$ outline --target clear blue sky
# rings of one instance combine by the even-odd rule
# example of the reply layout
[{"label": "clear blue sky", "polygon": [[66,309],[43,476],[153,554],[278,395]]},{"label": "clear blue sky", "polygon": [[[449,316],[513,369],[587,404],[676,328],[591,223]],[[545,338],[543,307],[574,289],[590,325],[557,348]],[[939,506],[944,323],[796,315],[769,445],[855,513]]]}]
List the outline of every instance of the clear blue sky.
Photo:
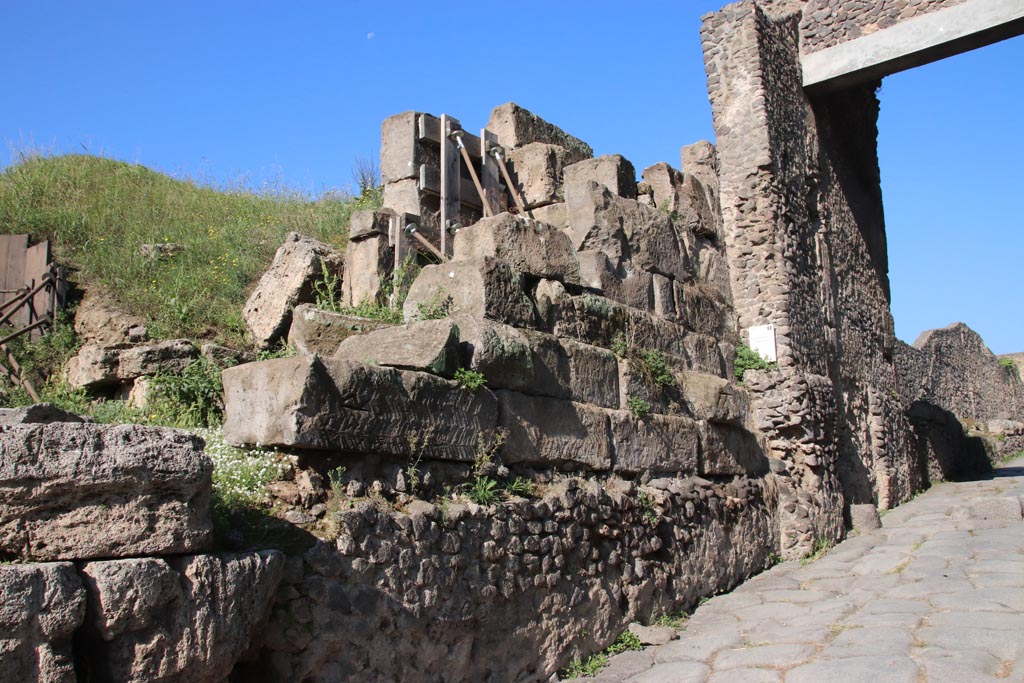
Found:
[{"label": "clear blue sky", "polygon": [[[162,171],[220,185],[284,185],[311,193],[351,185],[354,157],[378,155],[380,120],[408,109],[456,115],[468,129],[481,128],[493,106],[514,100],[592,144],[597,154],[624,153],[639,169],[663,159],[678,167],[680,145],[713,137],[699,39],[699,16],[724,4],[717,0],[681,0],[641,3],[559,0],[508,3],[442,2],[52,2],[0,0],[0,60],[6,65],[0,99],[0,167],[11,162],[12,150],[83,151],[140,163]],[[981,333],[995,353],[1023,350],[1019,286],[1024,227],[1017,200],[1024,192],[1019,162],[1024,156],[1024,39],[1017,39],[887,79],[882,92],[880,151],[889,239],[894,313],[898,337],[912,342],[920,331],[962,320]]]}]

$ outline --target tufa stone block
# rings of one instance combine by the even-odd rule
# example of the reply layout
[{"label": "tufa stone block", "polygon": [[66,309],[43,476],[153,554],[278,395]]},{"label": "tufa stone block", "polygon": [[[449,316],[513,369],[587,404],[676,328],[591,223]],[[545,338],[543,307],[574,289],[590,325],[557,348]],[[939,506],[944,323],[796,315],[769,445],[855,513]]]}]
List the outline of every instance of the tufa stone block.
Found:
[{"label": "tufa stone block", "polygon": [[106,387],[160,372],[181,372],[198,354],[196,347],[188,339],[177,339],[142,345],[122,343],[106,346],[93,343],[84,345],[68,362],[65,369],[65,377],[72,388],[95,388]]},{"label": "tufa stone block", "polygon": [[635,170],[631,162],[620,155],[616,154],[589,159],[572,164],[564,169],[565,195],[567,199],[571,189],[583,190],[592,182],[596,182],[609,190],[612,195],[628,199],[637,200],[637,186]]},{"label": "tufa stone block", "polygon": [[261,350],[270,348],[273,344],[286,335],[291,321],[293,308],[300,303],[311,303],[314,299],[313,283],[322,277],[323,265],[331,273],[342,275],[344,264],[344,257],[329,245],[291,231],[277,251],[271,265],[263,275],[243,309],[243,318],[256,347]]},{"label": "tufa stone block", "polygon": [[339,344],[333,358],[411,370],[419,370],[450,378],[459,366],[459,328],[449,319],[421,321],[349,337]]},{"label": "tufa stone block", "polygon": [[492,109],[486,128],[497,136],[500,144],[509,150],[537,142],[552,144],[564,148],[567,152],[566,163],[570,164],[593,156],[593,149],[581,140],[568,134],[559,128],[513,102],[509,102]]},{"label": "tufa stone block", "polygon": [[0,511],[0,555],[36,560],[55,560],[185,553],[204,549],[213,540],[209,513],[213,465],[203,451],[203,440],[184,431],[135,425],[112,425],[55,423],[0,426]]},{"label": "tufa stone block", "polygon": [[393,327],[392,323],[322,310],[310,304],[304,304],[295,308],[287,342],[299,353],[310,355],[315,353],[324,356],[332,356],[342,341],[352,336]]},{"label": "tufa stone block", "polygon": [[694,474],[698,468],[700,442],[697,425],[693,420],[685,417],[658,415],[652,414],[641,420],[628,411],[609,411],[612,440],[614,444],[614,468],[616,472],[633,475],[642,473],[661,474]]},{"label": "tufa stone block", "polygon": [[259,444],[301,449],[409,457],[421,454],[427,459],[474,461],[478,435],[493,430],[497,424],[497,404],[493,395],[484,387],[474,392],[430,374],[367,365],[351,361],[304,356],[248,364],[224,370],[225,406],[224,435],[229,444]]},{"label": "tufa stone block", "polygon": [[557,280],[570,284],[578,284],[580,280],[579,267],[574,249],[567,235],[562,231],[549,225],[507,213],[503,213],[496,216],[483,219],[457,233],[454,240],[454,260],[465,260],[495,257],[507,263],[514,271],[538,277]]},{"label": "tufa stone block", "polygon": [[511,150],[507,153],[508,169],[524,203],[529,207],[545,205],[560,201],[562,197],[563,176],[569,154],[565,148],[556,145],[539,142],[534,142]]},{"label": "tufa stone block", "polygon": [[382,235],[387,236],[389,232],[389,221],[392,212],[381,212],[370,210],[356,210],[350,215],[349,234],[349,239],[357,241],[365,237]]},{"label": "tufa stone block", "polygon": [[349,242],[345,251],[346,276],[343,282],[343,302],[349,306],[356,306],[365,302],[373,302],[382,303],[385,295],[383,285],[393,272],[394,264],[394,250],[389,244],[388,235],[376,235]]},{"label": "tufa stone block", "polygon": [[595,470],[608,470],[612,463],[612,453],[608,430],[608,418],[606,412],[598,408],[560,399],[529,396],[516,392],[500,390],[496,392],[500,406],[500,425],[506,432],[507,436],[501,450],[502,462],[509,464],[525,464],[549,467],[563,466],[580,467]]},{"label": "tufa stone block", "polygon": [[536,325],[533,304],[523,291],[521,277],[505,262],[492,257],[486,257],[455,261],[424,267],[411,286],[404,304],[404,314],[406,322],[419,319],[421,306],[432,307],[444,305],[450,315],[463,314],[490,319],[521,327],[532,327]]}]

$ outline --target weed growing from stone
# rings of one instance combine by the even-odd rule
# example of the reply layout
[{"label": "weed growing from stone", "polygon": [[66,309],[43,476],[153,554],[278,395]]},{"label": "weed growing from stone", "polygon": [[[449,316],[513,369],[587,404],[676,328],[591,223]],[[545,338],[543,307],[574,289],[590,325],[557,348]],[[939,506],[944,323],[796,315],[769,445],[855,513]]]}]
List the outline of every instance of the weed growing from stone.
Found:
[{"label": "weed growing from stone", "polygon": [[483,373],[478,371],[465,368],[458,368],[454,375],[454,380],[461,386],[472,391],[475,391],[485,385],[486,379]]},{"label": "weed growing from stone", "polygon": [[297,354],[295,348],[289,345],[284,340],[280,340],[275,348],[257,352],[255,356],[256,361],[272,360],[282,358],[294,357]]},{"label": "weed growing from stone", "polygon": [[620,634],[614,642],[608,647],[606,651],[608,655],[615,655],[627,651],[638,651],[644,648],[638,636],[632,632],[627,630]]},{"label": "weed growing from stone", "polygon": [[676,613],[664,614],[651,621],[650,625],[668,627],[676,629],[681,629],[690,615],[685,611],[681,611]]},{"label": "weed growing from stone", "polygon": [[653,526],[657,524],[659,516],[655,504],[653,497],[648,493],[641,491],[638,497],[645,521],[648,525]]},{"label": "weed growing from stone", "polygon": [[523,477],[517,477],[505,485],[505,489],[508,494],[526,498],[534,495],[534,484],[530,479]]},{"label": "weed growing from stone", "polygon": [[608,663],[608,656],[603,653],[597,653],[592,655],[585,660],[577,659],[572,660],[559,674],[560,678],[564,680],[582,677],[591,677],[597,675]]},{"label": "weed growing from stone", "polygon": [[636,358],[639,369],[646,382],[657,386],[668,387],[676,386],[677,382],[664,354],[658,350],[643,349],[636,352]]},{"label": "weed growing from stone", "polygon": [[332,312],[340,312],[343,308],[341,288],[341,277],[336,273],[331,272],[325,262],[321,260],[321,276],[313,284],[314,293],[316,301],[315,305],[319,309]]},{"label": "weed growing from stone", "polygon": [[810,552],[801,559],[802,565],[807,565],[819,559],[828,553],[834,546],[834,541],[824,538],[818,538],[815,542]]},{"label": "weed growing from stone", "polygon": [[339,466],[329,470],[327,473],[330,486],[332,491],[335,496],[340,496],[344,493],[346,484],[344,477],[346,470],[345,466]]},{"label": "weed growing from stone", "polygon": [[468,499],[479,505],[488,506],[497,502],[499,497],[498,482],[491,478],[486,476],[477,476],[465,489],[465,494]]},{"label": "weed growing from stone", "polygon": [[643,399],[638,397],[630,397],[627,401],[627,407],[634,416],[641,420],[646,419],[651,413],[652,409],[650,403]]},{"label": "weed growing from stone", "polygon": [[734,363],[734,373],[737,380],[742,381],[744,374],[747,370],[774,369],[777,368],[777,363],[771,362],[764,359],[759,354],[743,344],[739,344],[736,348],[736,357]]},{"label": "weed growing from stone", "polygon": [[224,406],[221,368],[205,358],[198,358],[191,361],[181,373],[159,373],[153,377],[152,398],[148,401],[147,410],[153,423],[185,428],[218,426],[222,422]]},{"label": "weed growing from stone", "polygon": [[276,450],[260,449],[242,449],[233,447],[224,442],[222,428],[201,428],[192,430],[206,441],[205,451],[214,463],[213,482],[215,504],[228,507],[265,505],[270,501],[265,489],[266,485],[278,479],[284,474],[286,467],[281,463],[279,454]]},{"label": "weed growing from stone", "polygon": [[453,298],[442,289],[438,289],[430,300],[426,302],[421,302],[417,304],[417,320],[433,320],[442,319],[448,317],[454,302]]},{"label": "weed growing from stone", "polygon": [[1002,367],[1012,371],[1017,369],[1016,362],[1011,358],[1000,358],[999,363]]}]

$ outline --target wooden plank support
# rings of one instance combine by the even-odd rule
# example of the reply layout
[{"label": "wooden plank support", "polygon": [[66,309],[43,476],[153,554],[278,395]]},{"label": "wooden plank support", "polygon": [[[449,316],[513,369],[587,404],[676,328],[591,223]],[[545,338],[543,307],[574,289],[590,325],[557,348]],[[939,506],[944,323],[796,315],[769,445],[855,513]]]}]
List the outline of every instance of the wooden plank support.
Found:
[{"label": "wooden plank support", "polygon": [[0,346],[26,333],[39,328],[45,325],[49,324],[49,320],[39,320],[15,332],[0,339]]},{"label": "wooden plank support", "polygon": [[[419,140],[426,140],[440,145],[442,140],[442,127],[441,120],[428,114],[424,114],[418,117],[417,136]],[[472,156],[476,157],[481,146],[480,139],[476,136],[466,131],[464,141]],[[456,129],[461,129],[456,119],[449,117],[447,119],[456,123]],[[447,116],[443,114],[442,119]]]},{"label": "wooden plank support", "polygon": [[441,150],[441,164],[440,251],[446,260],[450,252],[450,243],[449,228],[459,220],[461,197],[461,156],[457,146],[450,136],[452,132],[461,128],[458,120],[443,113],[441,117],[441,129],[443,136],[440,142]]},{"label": "wooden plank support", "polygon": [[489,204],[496,213],[502,211],[500,178],[496,160],[488,154],[488,146],[498,145],[498,139],[496,134],[486,129],[481,129],[480,139],[481,178],[485,195]]},{"label": "wooden plank support", "polygon": [[[421,164],[419,171],[419,190],[436,195],[441,195],[441,170],[435,167]],[[462,204],[478,210],[482,210],[476,191],[471,181],[465,178],[460,178],[460,195],[462,199]]]},{"label": "wooden plank support", "polygon": [[[7,256],[4,288],[9,290],[23,287],[25,283],[24,270],[26,252],[28,248],[28,235],[10,235],[9,248]],[[28,325],[29,317],[27,308],[18,307],[12,323],[16,326]]]},{"label": "wooden plank support", "polygon": [[43,281],[39,283],[32,289],[19,296],[18,302],[6,302],[11,303],[13,307],[5,314],[0,319],[0,325],[6,323],[16,316],[24,307],[24,304],[38,293],[47,287],[51,282],[53,278],[43,278]]},{"label": "wooden plank support", "polygon": [[25,376],[21,366],[5,344],[0,344],[0,352],[2,352],[13,369],[13,373],[6,366],[0,365],[8,376],[12,383],[20,384],[27,392],[34,402],[39,403],[40,398],[32,382]]},{"label": "wooden plank support", "polygon": [[20,293],[13,291],[22,287],[22,282],[12,287],[8,287],[6,281],[7,265],[11,242],[12,242],[15,236],[8,234],[0,235],[0,304],[6,304],[13,299],[17,298]]},{"label": "wooden plank support", "polygon": [[488,201],[474,166],[473,162],[463,141],[464,131],[454,131],[452,136],[459,150],[472,181],[473,187],[482,204],[482,209],[484,217],[492,217],[494,213]]},{"label": "wooden plank support", "polygon": [[[52,287],[36,293],[34,297],[28,301],[28,324],[40,320],[54,321],[54,298],[52,289],[53,279],[50,267],[50,244],[47,240],[28,249],[26,253],[24,284],[31,288],[48,277]],[[32,332],[31,339],[37,340],[42,336],[42,331],[37,329]]]},{"label": "wooden plank support", "polygon": [[522,199],[508,172],[503,156],[503,150],[499,147],[491,149],[492,157],[496,160],[499,170],[504,178],[509,192],[512,196],[518,209],[520,215],[524,217],[528,215]]}]

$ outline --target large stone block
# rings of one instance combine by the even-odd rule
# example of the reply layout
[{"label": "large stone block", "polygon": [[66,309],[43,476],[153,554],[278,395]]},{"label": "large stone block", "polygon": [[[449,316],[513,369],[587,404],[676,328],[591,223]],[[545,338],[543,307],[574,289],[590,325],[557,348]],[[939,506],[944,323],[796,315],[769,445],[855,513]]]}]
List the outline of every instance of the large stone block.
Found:
[{"label": "large stone block", "polygon": [[655,349],[683,359],[689,358],[687,332],[684,327],[648,312],[626,306],[601,296],[584,295],[564,298],[557,303],[552,330],[556,336],[570,338],[608,348],[620,337],[637,349]]},{"label": "large stone block", "polygon": [[761,476],[767,473],[769,469],[768,459],[754,434],[742,428],[730,425],[699,421],[698,426],[701,444],[699,474],[706,476],[733,476],[738,475]]},{"label": "large stone block", "polygon": [[637,190],[636,173],[632,163],[620,155],[615,154],[589,159],[572,164],[564,169],[565,194],[567,199],[571,190],[583,190],[593,181],[609,190],[612,195],[633,200],[637,199]]},{"label": "large stone block", "polygon": [[459,328],[449,319],[442,319],[417,322],[350,337],[341,343],[333,357],[337,359],[355,361],[373,365],[380,365],[410,370],[419,370],[450,378],[459,366]]},{"label": "large stone block", "polygon": [[724,299],[718,290],[702,282],[678,282],[674,282],[675,302],[679,322],[690,330],[703,334],[721,338],[733,333],[732,309]]},{"label": "large stone block", "polygon": [[653,310],[654,306],[653,274],[643,270],[628,268],[628,263],[617,267],[611,262],[605,252],[597,250],[586,250],[577,253],[580,266],[581,279],[583,286],[601,293],[607,298],[627,306],[645,310]]},{"label": "large stone block", "polygon": [[538,277],[557,280],[570,284],[579,284],[579,266],[574,249],[565,232],[546,224],[523,217],[504,213],[483,219],[473,225],[458,231],[454,241],[454,260],[465,260],[495,257],[508,264],[514,271]]},{"label": "large stone block", "polygon": [[610,424],[614,450],[614,471],[630,474],[648,473],[655,474],[692,474],[697,471],[700,443],[697,425],[692,419],[680,416],[650,415],[641,420],[628,411],[609,411]]},{"label": "large stone block", "polygon": [[678,384],[687,409],[691,415],[699,419],[742,426],[749,412],[749,397],[746,391],[722,377],[700,372],[685,371],[677,374]]},{"label": "large stone block", "polygon": [[203,550],[213,538],[209,512],[213,465],[203,451],[203,440],[184,431],[135,425],[51,424],[0,426],[0,534],[0,556],[45,560],[81,559],[159,554],[177,554]]},{"label": "large stone block", "polygon": [[112,385],[161,372],[181,372],[198,354],[198,350],[188,339],[162,341],[151,344],[134,345],[123,343],[106,346],[95,344],[86,344],[68,361],[65,371],[66,380],[73,388],[97,388]]},{"label": "large stone block", "polygon": [[392,327],[392,323],[322,310],[311,304],[303,304],[295,308],[287,342],[295,348],[298,353],[330,356],[334,354],[341,342],[350,337]]},{"label": "large stone block", "polygon": [[0,564],[0,676],[5,681],[28,683],[77,683],[72,647],[74,633],[84,621],[86,610],[85,591],[72,563],[47,563],[43,564]]},{"label": "large stone block", "polygon": [[430,374],[367,365],[349,361],[306,356],[251,363],[223,371],[225,394],[225,438],[230,444],[265,444],[291,448],[408,457],[420,454],[429,459],[472,461],[475,457],[478,435],[494,429],[497,423],[497,405],[493,394],[482,388],[474,392]]},{"label": "large stone block", "polygon": [[695,176],[703,186],[713,191],[713,195],[717,197],[719,182],[719,162],[716,148],[712,143],[702,140],[681,148],[681,167],[684,174]]},{"label": "large stone block", "polygon": [[454,315],[462,313],[478,317],[484,317],[517,326],[532,327],[536,325],[536,314],[532,303],[523,290],[521,276],[506,263],[497,259],[488,257],[478,259],[462,260],[424,267],[411,286],[404,304],[405,321],[420,319],[420,306],[434,306],[442,302],[447,305],[449,314]]},{"label": "large stone block", "polygon": [[693,278],[685,247],[678,237],[668,214],[632,200],[614,196],[607,189],[592,181],[569,184],[569,169],[566,170],[566,199],[569,237],[577,251],[598,250],[605,252],[616,271],[630,265],[637,268],[683,280]]},{"label": "large stone block", "polygon": [[240,656],[249,648],[255,630],[267,616],[285,564],[283,555],[275,551],[234,555],[194,555],[163,560],[151,558],[90,562],[81,567],[88,592],[88,613],[79,661],[87,680],[100,680],[118,683],[161,681],[168,683],[218,683],[226,679]]},{"label": "large stone block", "polygon": [[509,102],[493,109],[486,128],[496,135],[500,144],[509,150],[537,142],[557,145],[567,150],[566,163],[570,164],[593,156],[593,149],[581,140],[564,132],[559,128],[513,102]]},{"label": "large stone block", "polygon": [[686,175],[683,179],[682,184],[676,188],[674,210],[677,229],[687,231],[695,235],[711,238],[717,242],[722,234],[722,220],[717,204],[713,202],[711,193],[702,184],[697,178],[691,175]]},{"label": "large stone block", "polygon": [[423,207],[420,190],[417,178],[409,178],[386,183],[384,187],[382,205],[387,209],[392,210],[399,214],[409,214],[417,216],[423,216]]},{"label": "large stone block", "polygon": [[389,220],[392,213],[388,211],[356,210],[350,215],[349,226],[349,240],[357,240],[372,236],[389,235]]},{"label": "large stone block", "polygon": [[524,203],[529,207],[545,205],[561,201],[562,197],[563,175],[569,154],[566,149],[557,145],[535,142],[508,151],[509,171]]},{"label": "large stone block", "polygon": [[343,282],[343,301],[350,306],[356,306],[365,302],[383,302],[386,291],[384,285],[394,270],[394,249],[389,244],[388,235],[376,235],[348,242],[345,253],[345,268],[346,276]]},{"label": "large stone block", "polygon": [[530,209],[528,213],[533,219],[552,226],[561,230],[565,230],[568,224],[567,220],[566,205],[561,201],[556,203]]},{"label": "large stone block", "polygon": [[436,144],[430,145],[418,139],[417,120],[420,112],[408,111],[387,118],[382,122],[381,137],[380,167],[382,180],[386,185],[405,179],[418,178],[420,164],[425,164],[440,168],[440,151]]},{"label": "large stone block", "polygon": [[529,393],[535,395],[566,399],[608,407],[618,407],[617,361],[615,355],[608,350],[570,340],[563,340],[549,334],[517,328],[487,320],[462,316],[456,319],[468,366],[484,374],[490,387]]},{"label": "large stone block", "polygon": [[605,410],[565,400],[530,396],[515,392],[501,390],[496,392],[500,405],[500,425],[507,433],[501,452],[502,461],[509,464],[526,464],[549,467],[581,467],[594,470],[608,470],[612,463],[612,449],[608,428],[608,417]]},{"label": "large stone block", "polygon": [[684,178],[683,173],[664,162],[660,162],[646,168],[642,172],[642,178],[650,187],[653,194],[655,207],[668,213],[677,212],[679,205],[677,197],[678,188],[683,184]]},{"label": "large stone block", "polygon": [[298,303],[312,303],[314,295],[313,283],[321,278],[324,266],[332,274],[341,274],[343,269],[343,256],[328,245],[317,240],[293,232],[288,234],[283,244],[277,251],[269,268],[263,275],[243,309],[243,318],[256,346],[265,350],[286,335],[291,321],[292,310]]}]

